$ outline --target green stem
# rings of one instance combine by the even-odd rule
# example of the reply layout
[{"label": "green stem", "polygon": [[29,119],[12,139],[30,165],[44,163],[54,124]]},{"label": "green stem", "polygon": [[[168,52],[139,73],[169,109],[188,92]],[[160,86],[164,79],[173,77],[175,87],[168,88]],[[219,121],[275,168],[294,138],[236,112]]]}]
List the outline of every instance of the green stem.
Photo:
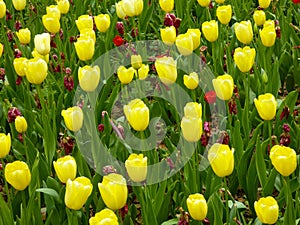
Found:
[{"label": "green stem", "polygon": [[222,178],[224,179],[223,181],[224,185],[225,197],[225,201],[226,217],[226,224],[228,224],[230,219],[229,217],[229,213],[228,200],[228,190],[227,181],[227,177]]},{"label": "green stem", "polygon": [[12,209],[12,202],[10,193],[10,189],[8,188],[8,184],[6,179],[5,178],[4,171],[5,163],[3,159],[1,159],[2,167],[3,168],[2,171],[2,177],[4,178],[5,192],[7,196],[7,202],[11,212],[13,212]]},{"label": "green stem", "polygon": [[249,79],[249,74],[246,74],[246,79],[244,80],[245,96],[244,116],[247,117],[242,119],[245,121],[246,121],[244,125],[245,127],[245,133],[246,143],[248,143],[249,139],[249,122],[248,124],[249,116],[249,98],[250,94]]}]

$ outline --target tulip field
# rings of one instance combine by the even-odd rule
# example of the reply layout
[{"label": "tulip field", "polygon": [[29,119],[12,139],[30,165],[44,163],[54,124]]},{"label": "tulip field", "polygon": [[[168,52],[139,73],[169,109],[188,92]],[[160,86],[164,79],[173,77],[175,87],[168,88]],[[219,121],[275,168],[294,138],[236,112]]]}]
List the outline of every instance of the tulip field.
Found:
[{"label": "tulip field", "polygon": [[285,225],[300,225],[300,0],[92,0],[0,0],[0,225],[174,225],[224,225],[270,224]]}]

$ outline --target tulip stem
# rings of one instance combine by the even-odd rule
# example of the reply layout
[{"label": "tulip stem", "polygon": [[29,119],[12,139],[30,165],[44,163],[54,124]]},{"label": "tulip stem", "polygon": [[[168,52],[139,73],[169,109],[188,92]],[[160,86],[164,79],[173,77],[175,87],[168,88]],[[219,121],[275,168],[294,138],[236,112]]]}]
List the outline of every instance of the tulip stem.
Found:
[{"label": "tulip stem", "polygon": [[5,192],[7,196],[7,202],[9,206],[11,212],[13,212],[12,210],[12,206],[11,202],[12,204],[10,193],[10,189],[8,188],[8,184],[6,179],[5,176],[4,171],[5,163],[3,159],[1,159],[2,167],[2,174],[3,172],[2,176],[4,179],[5,188]]},{"label": "tulip stem", "polygon": [[225,201],[226,217],[226,224],[229,224],[229,219],[230,221],[229,217],[229,213],[228,198],[228,188],[227,183],[227,179],[226,175],[223,179],[224,186],[225,196]]},{"label": "tulip stem", "polygon": [[269,134],[269,143],[271,149],[272,146],[272,126],[271,121],[267,121]]}]

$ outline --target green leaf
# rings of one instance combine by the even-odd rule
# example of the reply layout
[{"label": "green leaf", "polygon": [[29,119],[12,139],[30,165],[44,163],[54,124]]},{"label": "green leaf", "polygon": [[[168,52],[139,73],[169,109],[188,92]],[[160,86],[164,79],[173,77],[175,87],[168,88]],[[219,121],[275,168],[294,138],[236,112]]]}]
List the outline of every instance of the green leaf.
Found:
[{"label": "green leaf", "polygon": [[62,199],[61,201],[59,194],[53,189],[49,188],[40,188],[35,190],[37,191],[35,192],[40,192],[48,195],[53,197],[57,202],[61,204],[62,203]]},{"label": "green leaf", "polygon": [[161,225],[171,225],[179,223],[178,222],[178,218],[173,218],[175,219],[171,219],[162,223]]},{"label": "green leaf", "polygon": [[266,183],[267,179],[266,172],[266,167],[264,159],[264,151],[261,147],[261,144],[259,136],[257,139],[256,146],[256,155],[255,160],[256,164],[256,168],[259,180],[262,187],[264,187]]},{"label": "green leaf", "polygon": [[0,194],[0,215],[2,219],[3,223],[4,222],[3,224],[8,225],[14,225],[14,222],[12,213],[4,200],[2,196],[2,194]]}]

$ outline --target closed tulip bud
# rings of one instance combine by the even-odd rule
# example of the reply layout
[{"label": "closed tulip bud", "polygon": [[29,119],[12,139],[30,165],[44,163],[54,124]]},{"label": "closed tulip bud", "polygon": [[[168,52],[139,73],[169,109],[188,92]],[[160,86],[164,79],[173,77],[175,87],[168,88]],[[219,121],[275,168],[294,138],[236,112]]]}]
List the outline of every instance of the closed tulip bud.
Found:
[{"label": "closed tulip bud", "polygon": [[215,2],[219,4],[222,4],[226,1],[224,0],[215,0]]},{"label": "closed tulip bud", "polygon": [[0,158],[3,158],[8,155],[9,152],[11,147],[11,138],[10,134],[7,134],[7,135],[3,133],[0,133]]},{"label": "closed tulip bud", "polygon": [[191,36],[187,34],[181,34],[177,36],[176,41],[175,43],[178,50],[182,55],[187,56],[193,53],[193,41]]},{"label": "closed tulip bud", "polygon": [[155,67],[159,77],[162,83],[166,84],[164,85],[169,85],[174,83],[176,81],[177,77],[177,64],[175,60],[171,57],[165,57],[167,56],[161,58],[157,58],[155,62]]},{"label": "closed tulip bud", "polygon": [[197,49],[200,45],[200,41],[201,35],[200,29],[188,29],[186,33],[187,34],[192,37],[193,45],[193,50]]},{"label": "closed tulip bud", "polygon": [[13,62],[13,65],[15,70],[19,77],[20,76],[25,76],[25,69],[27,65],[28,59],[24,58],[25,57],[21,57],[19,58],[15,58]]},{"label": "closed tulip bud", "polygon": [[144,157],[143,154],[130,154],[130,155],[126,161],[125,162],[125,166],[128,174],[131,180],[135,182],[140,182],[145,180],[147,175],[147,157]]},{"label": "closed tulip bud", "polygon": [[108,175],[103,177],[102,183],[99,183],[98,186],[102,199],[107,207],[111,209],[112,210],[117,210],[123,208],[125,205],[127,200],[128,192],[127,186],[125,178],[121,175],[113,173],[108,174]]},{"label": "closed tulip bud", "polygon": [[89,225],[119,225],[118,219],[115,213],[111,210],[106,208],[95,214],[95,216],[90,218],[89,221]]},{"label": "closed tulip bud", "polygon": [[42,16],[42,21],[44,26],[47,30],[49,32],[54,34],[59,32],[60,28],[60,23],[59,18],[58,18],[53,14],[47,14]]},{"label": "closed tulip bud", "polygon": [[36,49],[33,49],[35,50],[31,52],[33,53],[31,53],[34,58],[38,58],[43,59],[47,64],[49,61],[49,54],[45,55],[42,55],[38,53]]},{"label": "closed tulip bud", "polygon": [[28,127],[26,119],[22,116],[17,116],[15,120],[15,127],[18,133],[23,133],[27,131],[27,127]]},{"label": "closed tulip bud", "polygon": [[259,5],[260,7],[265,9],[268,8],[271,2],[271,0],[259,0],[258,3],[259,1]]},{"label": "closed tulip bud", "polygon": [[44,56],[48,54],[49,54],[50,50],[50,41],[51,43],[50,34],[48,33],[42,33],[44,34],[39,34],[35,35],[34,42],[35,48],[38,53]]},{"label": "closed tulip bud", "polygon": [[6,17],[6,5],[4,1],[2,0],[0,0],[0,19],[4,17],[5,15]]},{"label": "closed tulip bud", "polygon": [[105,32],[107,31],[110,26],[111,21],[110,20],[110,16],[107,14],[99,14],[98,16],[94,17],[94,19],[96,26],[99,31],[104,33]]},{"label": "closed tulip bud", "polygon": [[204,7],[208,7],[211,1],[212,0],[197,0],[200,5],[200,6]]},{"label": "closed tulip bud", "polygon": [[139,55],[131,55],[131,64],[134,69],[139,69],[142,65],[142,57]]},{"label": "closed tulip bud", "polygon": [[53,162],[53,165],[56,173],[59,179],[62,183],[67,183],[68,179],[73,180],[76,178],[77,169],[77,165],[75,160],[72,156],[68,155],[58,159],[58,160]]},{"label": "closed tulip bud", "polygon": [[91,182],[88,178],[81,176],[83,177],[79,177],[74,180],[68,179],[66,185],[65,199],[65,203],[67,207],[74,210],[78,210],[81,209],[86,202],[88,198],[92,192],[93,186]]},{"label": "closed tulip bud", "polygon": [[224,177],[229,175],[233,172],[234,166],[234,161],[233,150],[230,150],[229,146],[224,144],[216,143],[209,149],[208,154],[208,159],[215,174],[220,177]]},{"label": "closed tulip bud", "polygon": [[176,30],[174,26],[169,26],[171,27],[168,27],[160,29],[161,38],[164,43],[169,46],[172,46],[174,43],[176,39]]},{"label": "closed tulip bud", "polygon": [[218,38],[218,23],[214,20],[210,20],[212,21],[205,21],[202,25],[202,32],[207,40],[210,42],[213,42],[217,40]]},{"label": "closed tulip bud", "polygon": [[270,47],[274,45],[275,44],[276,36],[276,32],[274,27],[270,26],[267,26],[265,27],[259,32],[262,43],[265,47]]},{"label": "closed tulip bud", "polygon": [[121,19],[125,19],[126,15],[126,14],[123,9],[123,1],[119,1],[121,2],[116,3],[116,10],[117,16]]},{"label": "closed tulip bud", "polygon": [[4,49],[3,44],[0,43],[0,57],[2,57],[3,51]]},{"label": "closed tulip bud", "polygon": [[84,29],[87,29],[92,30],[93,28],[93,18],[91,16],[87,15],[81,15],[75,22],[77,27],[80,32]]},{"label": "closed tulip bud", "polygon": [[166,12],[167,13],[173,10],[174,6],[174,0],[159,0],[159,4],[162,10]]},{"label": "closed tulip bud", "polygon": [[190,142],[196,142],[200,140],[202,133],[202,119],[197,117],[184,116],[181,121],[181,127],[184,139]]},{"label": "closed tulip bud", "polygon": [[259,199],[260,200],[254,202],[254,206],[256,214],[257,214],[258,218],[262,223],[267,224],[275,224],[278,219],[279,209],[279,207],[276,200],[273,197],[269,196],[267,197],[263,197]]},{"label": "closed tulip bud", "polygon": [[14,8],[18,11],[20,11],[24,9],[26,5],[26,0],[12,0]]},{"label": "closed tulip bud", "polygon": [[122,66],[120,66],[117,71],[117,75],[119,79],[122,84],[127,84],[131,82],[133,78],[135,71],[133,68],[134,67],[131,67],[127,69],[126,67]]},{"label": "closed tulip bud", "polygon": [[58,8],[61,14],[67,14],[69,10],[70,4],[69,0],[58,0],[57,3]]},{"label": "closed tulip bud", "polygon": [[201,118],[202,116],[202,107],[201,103],[193,102],[189,102],[185,105],[184,110],[184,116],[188,117],[192,117]]},{"label": "closed tulip bud", "polygon": [[230,76],[232,75],[224,74],[226,75],[219,76],[215,79],[212,80],[215,92],[219,99],[224,100],[229,100],[232,96],[234,88],[234,82],[232,77]]},{"label": "closed tulip bud", "polygon": [[275,98],[272,94],[268,93],[261,95],[259,95],[257,100],[255,97],[254,102],[255,106],[260,116],[263,120],[272,120],[275,116],[276,114],[277,102]]},{"label": "closed tulip bud", "polygon": [[95,49],[95,42],[89,37],[82,37],[76,40],[78,41],[74,43],[76,52],[79,59],[83,61],[89,60],[93,58],[94,53]]},{"label": "closed tulip bud", "polygon": [[51,14],[56,17],[60,20],[61,14],[61,13],[59,9],[58,5],[49,5],[51,6],[47,6],[46,9],[46,14]]},{"label": "closed tulip bud", "polygon": [[29,82],[33,84],[40,84],[46,79],[47,75],[48,68],[47,63],[42,59],[38,58],[34,58],[29,60],[28,59],[26,67],[24,68],[26,77]]},{"label": "closed tulip bud", "polygon": [[200,221],[205,219],[207,214],[208,207],[205,199],[203,195],[198,193],[189,195],[186,201],[189,213],[194,220],[196,220]]},{"label": "closed tulip bud", "polygon": [[254,21],[257,26],[260,26],[264,24],[266,20],[266,15],[264,11],[262,10],[256,10],[253,15],[253,17]]},{"label": "closed tulip bud", "polygon": [[20,29],[20,30],[16,32],[16,34],[21,44],[26,44],[30,43],[31,37],[31,33],[29,29],[27,28],[23,29]]},{"label": "closed tulip bud", "polygon": [[62,110],[61,114],[64,119],[65,124],[68,129],[75,132],[81,129],[83,122],[83,113],[80,107],[76,106],[72,107],[71,107],[66,110]]},{"label": "closed tulip bud", "polygon": [[19,161],[15,161],[12,163],[8,163],[5,168],[5,178],[9,184],[13,186],[16,190],[22,191],[23,190],[30,184],[31,178],[31,174],[28,166],[25,162]]},{"label": "closed tulip bud", "polygon": [[91,92],[95,90],[97,87],[99,83],[100,79],[100,68],[97,66],[92,67],[87,65],[83,67],[79,67],[78,74],[78,78],[80,86],[83,90],[87,92]]},{"label": "closed tulip bud", "polygon": [[249,44],[253,39],[253,31],[252,26],[250,21],[249,20],[247,21],[243,21],[239,23],[236,23],[234,26],[235,33],[237,38],[241,43],[245,44]]},{"label": "closed tulip bud", "polygon": [[137,16],[141,14],[143,10],[143,0],[122,0],[122,7],[125,14],[130,17]]},{"label": "closed tulip bud", "polygon": [[149,65],[142,64],[141,68],[138,69],[138,79],[143,80],[147,78],[149,71]]},{"label": "closed tulip bud", "polygon": [[256,52],[254,48],[249,48],[251,47],[247,46],[243,48],[236,48],[234,54],[234,60],[237,66],[241,72],[249,72],[252,67],[253,66],[256,54]]},{"label": "closed tulip bud", "polygon": [[128,105],[125,105],[123,109],[125,114],[126,118],[134,130],[139,131],[143,131],[148,127],[149,123],[149,109],[141,99],[135,99],[131,101],[130,101]]},{"label": "closed tulip bud", "polygon": [[184,75],[183,80],[184,80],[184,84],[188,89],[192,90],[198,87],[199,82],[199,78],[197,74],[198,73],[193,72],[188,75]]},{"label": "closed tulip bud", "polygon": [[86,29],[82,29],[80,33],[80,37],[77,40],[77,41],[88,39],[90,38],[91,39],[95,42],[93,43],[96,43],[96,35],[94,30]]},{"label": "closed tulip bud", "polygon": [[232,15],[232,9],[231,5],[223,5],[225,6],[220,6],[218,7],[216,12],[218,20],[223,24],[225,25],[229,23],[231,19]]}]

